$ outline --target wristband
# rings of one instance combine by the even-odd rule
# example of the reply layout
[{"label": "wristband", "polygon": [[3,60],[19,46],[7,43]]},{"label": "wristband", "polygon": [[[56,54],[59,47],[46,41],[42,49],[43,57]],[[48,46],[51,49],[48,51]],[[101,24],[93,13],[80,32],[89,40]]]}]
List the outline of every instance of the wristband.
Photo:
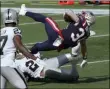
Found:
[{"label": "wristband", "polygon": [[84,56],[83,59],[86,60],[87,58],[87,56]]}]

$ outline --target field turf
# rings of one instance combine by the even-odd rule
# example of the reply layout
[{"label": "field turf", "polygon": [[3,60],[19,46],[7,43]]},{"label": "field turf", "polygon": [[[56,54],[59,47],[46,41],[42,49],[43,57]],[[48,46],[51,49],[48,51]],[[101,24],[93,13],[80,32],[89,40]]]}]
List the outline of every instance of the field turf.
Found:
[{"label": "field turf", "polygon": [[[33,88],[46,88],[44,89],[51,88],[49,89],[56,88],[63,88],[61,89],[68,88],[66,89],[72,88],[70,89],[75,88],[77,89],[82,88],[88,88],[86,89],[93,88],[91,89],[97,88],[102,89],[109,88],[109,53],[109,19],[108,21],[109,17],[108,16],[104,16],[102,17],[97,17],[96,22],[96,24],[91,28],[96,32],[96,36],[94,37],[90,37],[87,42],[88,48],[88,61],[93,62],[92,64],[88,64],[88,66],[86,68],[82,69],[78,66],[78,70],[80,75],[80,78],[78,83],[62,83],[51,81],[38,82],[40,81],[32,82],[28,83],[30,89]],[[33,43],[46,40],[47,38],[47,36],[45,32],[43,24],[39,23],[33,24],[31,23],[35,22],[30,19],[25,18],[27,17],[21,17],[20,20],[20,27],[22,31],[23,37],[23,42],[27,45],[29,46],[29,43]],[[48,57],[46,58],[57,56],[61,54],[67,53],[71,51],[70,49],[66,49],[68,50],[64,50],[59,53],[56,51],[54,51],[42,52],[44,57]],[[65,27],[66,23],[63,21],[58,21],[58,25],[59,24],[61,28]],[[57,15],[53,16],[54,15],[50,16],[57,20],[55,21],[62,19],[61,16]],[[63,67],[70,68],[70,66],[69,66],[65,66]],[[27,22],[31,24],[25,25]],[[21,24],[26,23],[23,25]]]},{"label": "field turf", "polygon": [[[96,35],[94,37],[90,37],[87,42],[88,50],[88,61],[90,62],[87,67],[86,67],[83,69],[80,68],[78,64],[77,68],[78,66],[79,76],[80,74],[79,82],[75,83],[63,83],[50,80],[41,81],[31,82],[28,83],[29,89],[33,89],[31,88],[38,89],[83,89],[109,89],[109,78],[110,80],[109,71],[109,16],[96,16],[96,23],[91,29],[96,32]],[[31,19],[27,17],[22,17],[21,15],[20,19],[20,23],[19,27],[22,31],[23,39],[23,43],[27,46],[31,46],[36,42],[41,42],[47,39],[47,37],[44,27],[45,26],[41,23],[36,23]],[[48,57],[46,58],[57,56],[66,53],[71,52],[71,49],[68,49],[64,50],[59,53],[57,51],[53,51],[43,52],[42,51],[43,57]],[[59,24],[60,28],[66,27],[67,22],[66,24],[63,20],[62,15],[45,14],[48,16],[50,16],[54,19],[55,19],[58,24]],[[70,68],[69,64],[65,65],[67,66],[62,66],[65,68]],[[9,83],[7,87],[12,89],[12,87]]]}]

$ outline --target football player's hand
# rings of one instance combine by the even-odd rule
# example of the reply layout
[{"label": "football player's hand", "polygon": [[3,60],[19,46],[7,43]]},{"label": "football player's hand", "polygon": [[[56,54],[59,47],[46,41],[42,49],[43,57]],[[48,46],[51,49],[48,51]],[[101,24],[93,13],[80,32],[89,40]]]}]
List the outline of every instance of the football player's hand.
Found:
[{"label": "football player's hand", "polygon": [[81,68],[85,68],[83,67],[87,66],[88,63],[87,60],[83,60],[80,65]]}]

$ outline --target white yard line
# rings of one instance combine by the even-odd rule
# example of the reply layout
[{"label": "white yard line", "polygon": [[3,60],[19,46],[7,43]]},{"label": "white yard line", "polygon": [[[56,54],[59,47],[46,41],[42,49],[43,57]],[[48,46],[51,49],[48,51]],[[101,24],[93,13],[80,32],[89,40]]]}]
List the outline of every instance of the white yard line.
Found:
[{"label": "white yard line", "polygon": [[[27,25],[39,24],[41,22],[30,22],[28,23],[23,23],[19,24],[20,26]],[[63,21],[65,20],[56,20],[54,21],[59,22]],[[2,25],[1,25],[2,27],[4,26]]]},{"label": "white yard line", "polygon": [[[41,22],[32,22],[28,23],[22,23],[18,25],[24,25],[35,24],[39,24]],[[54,21],[59,22],[63,21],[65,20],[56,20]]]},{"label": "white yard line", "polygon": [[[24,23],[18,24],[22,26],[25,25],[38,24],[41,22],[30,22],[28,23]],[[54,21],[59,22],[60,22],[65,20],[56,20]],[[100,17],[104,17],[108,15],[103,15],[105,16],[96,16],[99,18]],[[1,25],[2,27],[4,26],[2,25]],[[59,14],[54,14],[57,15]],[[48,15],[50,15],[49,13]],[[53,14],[52,13],[52,15],[53,15]]]},{"label": "white yard line", "polygon": [[105,60],[101,61],[96,61],[88,62],[88,64],[92,64],[105,62],[109,62],[110,60]]},{"label": "white yard line", "polygon": [[[106,62],[109,62],[110,60],[105,60],[101,61],[96,61],[88,62],[88,64],[94,64]],[[67,67],[72,65],[65,65],[61,67]],[[76,64],[79,65],[81,64]]]},{"label": "white yard line", "polygon": [[[18,25],[24,25],[35,24],[39,24],[41,22],[32,22],[28,23],[22,23]],[[59,22],[60,22],[65,20],[56,20],[54,21]],[[97,16],[98,18],[101,17],[105,17],[107,15],[103,16]],[[55,15],[57,15],[56,13]],[[49,13],[49,15],[50,15],[50,14]],[[52,15],[53,15],[53,14],[52,13]]]},{"label": "white yard line", "polygon": [[93,38],[102,37],[109,36],[109,34],[104,34],[106,35],[98,35],[92,36],[89,38]]},{"label": "white yard line", "polygon": [[[106,35],[100,35],[92,36],[89,38],[93,38],[104,37],[109,36],[109,34],[104,34]],[[34,43],[27,43],[24,45],[32,45],[36,43],[37,42],[32,42]]]},{"label": "white yard line", "polygon": [[98,17],[105,17],[109,15],[102,15],[100,16],[95,16]]}]

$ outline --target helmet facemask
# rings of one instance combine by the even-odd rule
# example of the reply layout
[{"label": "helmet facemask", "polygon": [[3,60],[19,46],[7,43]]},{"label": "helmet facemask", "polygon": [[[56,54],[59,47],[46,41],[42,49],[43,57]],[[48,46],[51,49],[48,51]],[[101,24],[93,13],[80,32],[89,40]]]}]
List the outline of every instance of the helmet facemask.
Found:
[{"label": "helmet facemask", "polygon": [[95,22],[95,17],[93,13],[89,11],[84,12],[83,10],[82,14],[85,18],[87,22],[88,25],[90,26],[94,24]]}]

